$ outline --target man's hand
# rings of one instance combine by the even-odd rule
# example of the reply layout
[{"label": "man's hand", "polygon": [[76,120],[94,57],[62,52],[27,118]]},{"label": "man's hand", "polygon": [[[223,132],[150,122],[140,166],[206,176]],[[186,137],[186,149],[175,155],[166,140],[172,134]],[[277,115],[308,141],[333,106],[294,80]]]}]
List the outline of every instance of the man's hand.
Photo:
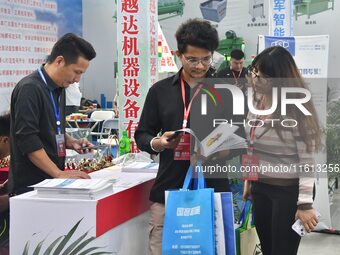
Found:
[{"label": "man's hand", "polygon": [[[87,138],[81,138],[83,139],[73,140],[70,147],[74,150],[80,154],[86,153],[91,151],[91,147],[93,147],[95,146],[86,139]],[[83,148],[88,148],[84,150]]]},{"label": "man's hand", "polygon": [[81,171],[77,170],[72,170],[68,171],[60,171],[60,173],[54,178],[67,179],[90,179],[90,176],[87,174]]},{"label": "man's hand", "polygon": [[318,222],[318,220],[316,216],[316,212],[315,209],[303,210],[298,209],[295,216],[295,219],[300,219],[305,228],[308,233],[312,231],[314,229]]},{"label": "man's hand", "polygon": [[36,166],[41,170],[53,178],[72,178],[70,179],[82,178],[86,179],[90,178],[88,175],[83,172],[79,171],[65,171],[65,172],[59,169],[56,165],[49,157],[44,149],[40,149],[40,150],[35,151],[28,154],[28,157],[32,163]]},{"label": "man's hand", "polygon": [[160,146],[164,149],[172,149],[176,148],[182,136],[182,134],[179,134],[176,138],[172,139],[169,142],[168,139],[171,138],[174,134],[176,132],[171,131],[167,131],[161,136],[159,140],[160,144]]}]

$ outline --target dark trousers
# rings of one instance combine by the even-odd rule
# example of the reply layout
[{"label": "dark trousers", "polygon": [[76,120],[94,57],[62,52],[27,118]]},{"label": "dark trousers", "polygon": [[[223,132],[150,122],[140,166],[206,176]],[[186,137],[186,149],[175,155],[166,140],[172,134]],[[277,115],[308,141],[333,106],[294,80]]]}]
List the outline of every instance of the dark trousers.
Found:
[{"label": "dark trousers", "polygon": [[259,182],[253,182],[252,185],[251,191],[253,202],[253,211],[256,229],[261,243],[261,248],[264,255],[296,255],[297,253],[301,237],[291,228],[295,221],[295,214],[297,210],[297,205],[299,190],[299,186],[279,186],[266,184]]},{"label": "dark trousers", "polygon": [[0,254],[2,255],[9,254],[9,210],[3,211],[5,212],[0,213]]}]

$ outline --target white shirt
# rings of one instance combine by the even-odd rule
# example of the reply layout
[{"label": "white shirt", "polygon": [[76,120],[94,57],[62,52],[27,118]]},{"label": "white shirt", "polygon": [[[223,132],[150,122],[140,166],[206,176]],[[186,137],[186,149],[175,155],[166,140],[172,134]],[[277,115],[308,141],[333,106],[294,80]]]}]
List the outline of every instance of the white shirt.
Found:
[{"label": "white shirt", "polygon": [[80,102],[81,100],[82,94],[80,91],[79,87],[79,83],[73,83],[67,88],[66,89],[66,106],[80,106]]}]

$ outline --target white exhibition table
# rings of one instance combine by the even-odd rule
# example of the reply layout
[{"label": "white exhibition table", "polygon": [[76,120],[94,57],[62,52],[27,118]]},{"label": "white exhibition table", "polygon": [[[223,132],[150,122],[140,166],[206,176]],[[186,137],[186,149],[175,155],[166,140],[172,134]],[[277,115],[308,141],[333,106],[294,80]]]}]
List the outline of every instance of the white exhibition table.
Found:
[{"label": "white exhibition table", "polygon": [[[94,200],[85,200],[62,198],[39,198],[34,191],[17,196],[10,199],[10,251],[12,255],[24,254],[25,246],[29,245],[27,254],[33,254],[36,248],[40,246],[40,252],[34,254],[62,254],[67,248],[71,249],[73,244],[73,251],[82,247],[81,252],[88,251],[88,253],[75,252],[66,254],[97,254],[94,252],[109,252],[107,254],[132,255],[141,254],[148,254],[148,240],[149,192],[154,181],[156,173],[125,173],[118,167],[110,167],[91,174],[93,178],[114,178],[118,180],[113,183],[113,194]],[[72,235],[67,233],[79,222]],[[63,247],[61,252],[54,253],[58,247]],[[46,251],[53,245],[52,252]],[[97,249],[94,247],[102,247]]]}]

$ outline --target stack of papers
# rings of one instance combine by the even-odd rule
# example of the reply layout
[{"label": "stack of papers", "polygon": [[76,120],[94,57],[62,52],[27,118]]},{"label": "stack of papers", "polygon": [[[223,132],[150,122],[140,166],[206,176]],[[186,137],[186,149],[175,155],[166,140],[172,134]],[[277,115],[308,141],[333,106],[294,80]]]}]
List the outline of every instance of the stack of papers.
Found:
[{"label": "stack of papers", "polygon": [[38,197],[47,198],[53,198],[76,199],[81,199],[90,200],[97,199],[113,193],[113,187],[112,182],[106,180],[96,179],[47,179],[39,183],[31,186],[29,186],[34,188],[37,192]]},{"label": "stack of papers", "polygon": [[135,172],[152,173],[157,173],[159,165],[159,163],[141,162],[132,162],[132,163],[125,165],[122,168],[122,172]]},{"label": "stack of papers", "polygon": [[113,170],[109,168],[105,168],[98,171],[96,171],[89,173],[89,175],[91,178],[92,179],[98,179],[105,180],[112,183],[112,184],[116,182],[119,177],[119,175],[120,171],[113,171]]}]

